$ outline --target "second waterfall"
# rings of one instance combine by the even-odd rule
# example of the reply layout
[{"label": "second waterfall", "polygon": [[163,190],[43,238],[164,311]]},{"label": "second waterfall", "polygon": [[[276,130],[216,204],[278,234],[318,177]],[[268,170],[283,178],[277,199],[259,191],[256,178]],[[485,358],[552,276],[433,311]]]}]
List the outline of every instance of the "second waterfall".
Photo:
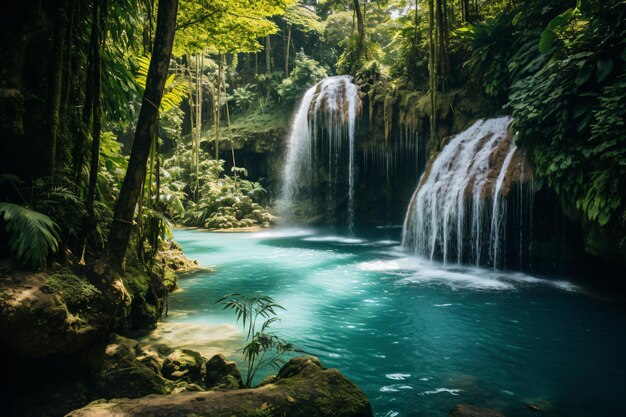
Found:
[{"label": "second waterfall", "polygon": [[282,176],[280,195],[277,204],[277,212],[284,221],[288,222],[304,218],[311,220],[319,220],[325,216],[328,221],[333,221],[344,217],[348,228],[351,232],[354,225],[355,198],[354,194],[356,170],[355,163],[355,140],[356,120],[361,108],[358,86],[353,83],[351,76],[336,76],[324,79],[306,92],[292,122]]}]

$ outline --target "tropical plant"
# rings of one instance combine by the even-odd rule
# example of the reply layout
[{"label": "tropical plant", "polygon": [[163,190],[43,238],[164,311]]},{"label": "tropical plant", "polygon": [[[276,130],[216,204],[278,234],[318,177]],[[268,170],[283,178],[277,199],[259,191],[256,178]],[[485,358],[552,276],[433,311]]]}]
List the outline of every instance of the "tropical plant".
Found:
[{"label": "tropical plant", "polygon": [[[260,183],[242,178],[248,175],[244,167],[231,167],[232,175],[224,175],[224,160],[215,161],[204,151],[200,151],[200,163],[197,172],[192,161],[191,149],[187,146],[180,145],[173,156],[164,162],[162,182],[163,191],[161,195],[166,197],[169,205],[164,207],[165,212],[184,225],[215,229],[241,228],[255,226],[268,227],[275,219],[261,203],[264,201],[266,192]],[[179,210],[181,202],[184,202],[184,211]]]},{"label": "tropical plant", "polygon": [[[175,74],[170,74],[166,80],[165,85],[165,89],[160,106],[160,110],[163,112],[167,112],[178,107],[184,98],[189,94],[189,86],[183,82],[177,83],[175,78]],[[144,56],[139,57],[137,61],[138,67],[136,82],[140,87],[142,94],[145,87],[151,58],[149,54]]]},{"label": "tropical plant", "polygon": [[457,51],[463,53],[465,57],[463,66],[471,81],[480,85],[486,95],[492,98],[499,104],[504,103],[508,95],[509,81],[508,63],[513,51],[512,47],[514,40],[512,18],[507,14],[501,14],[497,18],[474,24],[469,24],[456,30]]},{"label": "tropical plant", "polygon": [[37,270],[44,269],[49,254],[57,251],[59,246],[59,226],[47,216],[30,208],[7,202],[0,202],[0,217],[4,222],[4,227],[8,233],[10,250],[14,259],[21,265]]},{"label": "tropical plant", "polygon": [[277,368],[284,363],[282,356],[292,352],[303,352],[281,338],[269,329],[272,324],[279,321],[276,310],[286,310],[282,306],[276,303],[273,298],[263,295],[248,297],[238,293],[224,295],[216,304],[223,304],[223,310],[233,310],[236,316],[237,323],[241,322],[242,328],[246,337],[246,343],[242,350],[246,363],[247,375],[244,383],[246,387],[251,387],[254,377],[261,368],[268,366]]},{"label": "tropical plant", "polygon": [[297,52],[295,59],[295,65],[289,77],[283,79],[282,83],[277,87],[277,91],[282,100],[287,101],[294,101],[302,95],[302,93],[327,76],[327,72],[325,68],[320,65],[317,61],[305,55],[304,52]]},{"label": "tropical plant", "polygon": [[258,96],[253,90],[254,90],[256,86],[249,83],[246,83],[241,86],[233,89],[233,93],[232,97],[235,101],[238,108],[242,110],[249,109],[256,100],[257,100]]},{"label": "tropical plant", "polygon": [[623,196],[626,189],[626,129],[624,122],[626,99],[626,53],[616,56],[615,51],[624,51],[626,47],[626,3],[613,0],[606,2],[579,1],[578,7],[558,15],[547,25],[538,44],[545,57],[539,70],[515,83],[512,88],[509,104],[515,119],[520,142],[532,150],[538,176],[547,181],[569,207],[578,209],[586,223],[604,226],[611,224],[623,228],[626,223],[626,201]]}]

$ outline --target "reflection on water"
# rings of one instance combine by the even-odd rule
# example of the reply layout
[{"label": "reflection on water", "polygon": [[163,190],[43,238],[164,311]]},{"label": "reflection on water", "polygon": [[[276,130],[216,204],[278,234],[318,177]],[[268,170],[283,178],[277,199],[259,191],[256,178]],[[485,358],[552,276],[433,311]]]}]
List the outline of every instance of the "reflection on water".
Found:
[{"label": "reflection on water", "polygon": [[399,229],[380,228],[367,235],[348,237],[302,229],[283,229],[252,233],[219,234],[196,231],[177,231],[175,236],[189,256],[196,257],[202,266],[215,266],[216,273],[200,272],[180,281],[183,291],[170,295],[170,315],[148,339],[153,343],[161,342],[200,351],[207,357],[218,351],[238,360],[243,339],[232,314],[214,303],[227,292],[268,294],[287,309],[275,330],[299,347],[320,357],[326,366],[339,368],[357,383],[369,397],[378,416],[442,416],[458,403],[469,403],[499,409],[508,416],[536,415],[525,404],[539,404],[544,416],[580,416],[619,415],[623,409],[622,391],[626,384],[626,362],[621,348],[626,342],[624,312],[616,306],[584,295],[578,287],[567,282],[458,266],[444,266],[402,253],[397,246]]}]

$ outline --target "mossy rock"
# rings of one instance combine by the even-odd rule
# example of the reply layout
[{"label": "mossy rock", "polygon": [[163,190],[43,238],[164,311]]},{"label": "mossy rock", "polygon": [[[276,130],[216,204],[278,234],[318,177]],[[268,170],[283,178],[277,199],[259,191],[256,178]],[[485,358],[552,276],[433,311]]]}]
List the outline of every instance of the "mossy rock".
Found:
[{"label": "mossy rock", "polygon": [[164,377],[173,380],[183,380],[189,382],[200,382],[202,379],[202,373],[203,357],[197,352],[186,349],[176,350],[167,356],[163,364],[162,373]]},{"label": "mossy rock", "polygon": [[258,387],[261,387],[270,384],[274,383],[278,380],[278,376],[273,374],[265,377],[258,385]]},{"label": "mossy rock", "polygon": [[114,335],[110,344],[106,346],[103,366],[98,377],[98,390],[103,397],[110,398],[123,397],[134,398],[152,394],[165,394],[170,390],[171,384],[166,381],[159,372],[160,367],[157,360],[141,347],[137,341]]},{"label": "mossy rock", "polygon": [[[274,383],[253,389],[219,390],[200,392],[186,392],[163,396],[157,395],[134,399],[122,399],[93,403],[68,415],[72,417],[109,417],[131,414],[135,417],[145,417],[157,415],[161,417],[198,416],[225,417],[274,416],[307,417],[372,417],[371,407],[367,399],[360,389],[336,369],[325,369],[315,357],[294,358],[283,367],[282,374],[291,376],[279,379]],[[297,369],[300,373],[292,374]]]},{"label": "mossy rock", "polygon": [[211,357],[205,366],[206,371],[205,378],[205,383],[208,388],[231,389],[240,388],[243,384],[240,372],[235,362],[226,360],[222,354],[218,354]]},{"label": "mossy rock", "polygon": [[106,333],[112,310],[103,294],[84,277],[77,276],[67,269],[51,274],[45,272],[33,273],[25,271],[13,271],[6,275],[0,276],[0,285],[2,292],[0,298],[0,347],[21,357],[42,358],[55,354],[68,355],[88,349]]},{"label": "mossy rock", "polygon": [[50,288],[61,296],[66,304],[70,307],[82,308],[87,307],[100,297],[103,293],[84,277],[79,277],[70,270],[66,268],[51,274],[48,278],[48,284]]},{"label": "mossy rock", "polygon": [[297,357],[292,359],[283,366],[278,373],[278,379],[285,379],[297,375],[302,376],[306,376],[311,373],[315,373],[320,369],[324,369],[323,366],[318,358],[313,356],[303,356],[301,357]]}]

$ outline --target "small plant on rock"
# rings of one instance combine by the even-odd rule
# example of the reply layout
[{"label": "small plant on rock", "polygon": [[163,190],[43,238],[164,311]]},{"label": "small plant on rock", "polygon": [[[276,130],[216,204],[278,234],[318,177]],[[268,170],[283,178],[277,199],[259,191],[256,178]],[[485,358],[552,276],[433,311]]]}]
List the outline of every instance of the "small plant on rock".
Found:
[{"label": "small plant on rock", "polygon": [[286,310],[270,297],[264,295],[249,297],[236,293],[223,296],[217,303],[222,304],[224,310],[231,309],[235,312],[237,322],[241,322],[246,338],[246,343],[242,350],[247,368],[247,374],[244,383],[245,387],[251,387],[252,382],[259,369],[268,366],[279,368],[284,362],[282,356],[287,353],[296,352],[305,353],[301,350],[297,349],[290,343],[282,339],[275,333],[270,331],[269,327],[274,323],[280,320],[277,316],[276,309]]}]

